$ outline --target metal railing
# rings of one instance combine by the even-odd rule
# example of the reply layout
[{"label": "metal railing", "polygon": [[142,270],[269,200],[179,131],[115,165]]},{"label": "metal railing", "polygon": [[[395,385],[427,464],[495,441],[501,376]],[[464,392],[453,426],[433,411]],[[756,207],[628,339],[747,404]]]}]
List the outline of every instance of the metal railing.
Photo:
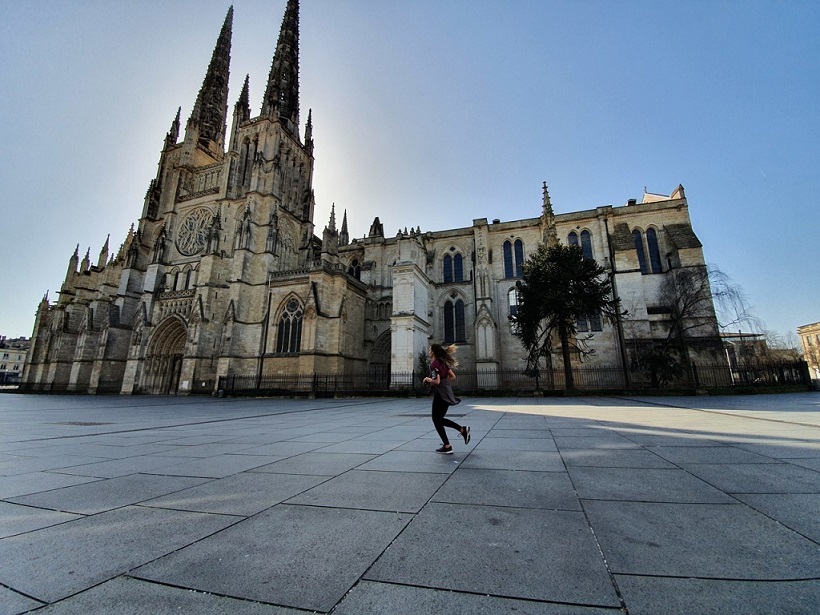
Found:
[{"label": "metal railing", "polygon": [[[812,383],[806,362],[750,365],[732,368],[727,365],[696,364],[692,362],[675,381],[655,385],[649,376],[633,372],[626,373],[619,366],[573,367],[574,390],[581,391],[686,390],[748,387],[769,388],[784,385],[812,387]],[[421,382],[425,374],[417,372],[394,372],[392,373],[325,374],[231,375],[219,377],[218,388],[219,394],[232,395],[252,394],[267,395],[310,394],[320,396],[338,394],[423,394],[429,389]],[[567,390],[564,369],[541,369],[537,376],[530,376],[519,370],[500,370],[480,371],[459,369],[453,387],[458,392],[510,394],[558,391]]]}]

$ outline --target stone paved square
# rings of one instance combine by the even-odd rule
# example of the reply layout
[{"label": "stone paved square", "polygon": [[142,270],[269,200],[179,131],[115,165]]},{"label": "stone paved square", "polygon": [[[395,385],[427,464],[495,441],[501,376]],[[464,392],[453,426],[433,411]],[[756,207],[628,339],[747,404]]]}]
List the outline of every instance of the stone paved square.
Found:
[{"label": "stone paved square", "polygon": [[459,422],[473,426],[470,446],[453,436],[454,455],[435,454],[438,440],[429,417],[430,399],[291,399],[184,397],[76,397],[0,394],[0,613],[111,614],[193,612],[286,615],[309,612],[351,615],[426,615],[433,611],[546,615],[599,615],[627,610],[632,615],[676,615],[704,613],[813,615],[820,611],[820,464],[820,393],[748,397],[582,398],[472,398],[458,405]]}]

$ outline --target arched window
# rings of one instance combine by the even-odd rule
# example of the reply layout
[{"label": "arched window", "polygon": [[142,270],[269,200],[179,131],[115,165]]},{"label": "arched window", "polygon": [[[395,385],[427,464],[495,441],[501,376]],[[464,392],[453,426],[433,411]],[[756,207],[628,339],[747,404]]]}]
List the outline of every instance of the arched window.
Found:
[{"label": "arched window", "polygon": [[192,269],[188,269],[186,273],[185,282],[185,287],[184,285],[185,290],[188,290],[191,286],[191,280],[193,271]]},{"label": "arched window", "polygon": [[577,332],[588,332],[603,331],[601,315],[598,313],[579,317],[576,321],[576,328]]},{"label": "arched window", "polygon": [[361,272],[361,267],[359,261],[355,258],[351,263],[348,269],[348,274],[358,280],[360,280]]},{"label": "arched window", "polygon": [[446,254],[443,259],[443,280],[445,283],[462,282],[464,278],[463,273],[463,259],[461,254],[456,253],[455,255]]},{"label": "arched window", "polygon": [[278,353],[296,353],[300,351],[300,347],[302,330],[302,316],[303,314],[301,306],[295,298],[288,301],[288,302],[285,310],[279,320],[276,351]]},{"label": "arched window", "polygon": [[514,288],[508,292],[508,296],[509,316],[516,316],[518,312],[518,297],[517,290]]},{"label": "arched window", "polygon": [[575,231],[571,231],[568,235],[568,237],[567,241],[568,245],[579,245],[578,235]]},{"label": "arched window", "polygon": [[523,271],[522,272],[524,258],[523,253],[523,242],[519,239],[514,242],[515,268],[515,273],[516,277],[522,277]]},{"label": "arched window", "polygon": [[594,260],[593,252],[592,248],[591,235],[588,230],[583,230],[580,235],[582,249],[584,258],[591,260]]},{"label": "arched window", "polygon": [[645,231],[650,264],[652,273],[661,273],[662,271],[661,261],[658,243],[657,234],[654,228],[650,228]]},{"label": "arched window", "polygon": [[510,241],[505,241],[503,245],[504,270],[505,274],[505,278],[513,278],[513,264],[512,249],[512,245]]},{"label": "arched window", "polygon": [[504,242],[503,246],[504,266],[505,278],[521,277],[524,258],[523,251],[523,242],[518,238],[513,244],[509,240]]},{"label": "arched window", "polygon": [[632,232],[633,241],[636,249],[640,267],[642,274],[648,273],[646,258],[644,248],[642,234],[640,230],[636,229]]},{"label": "arched window", "polygon": [[461,342],[466,341],[465,310],[463,301],[460,299],[454,302],[448,300],[444,305],[444,337],[446,343]]},{"label": "arched window", "polygon": [[443,257],[443,280],[445,283],[449,283],[453,281],[453,268],[452,257],[448,254]]},{"label": "arched window", "polygon": [[174,272],[174,279],[173,286],[172,290],[179,290],[178,283],[179,285],[179,271]]}]

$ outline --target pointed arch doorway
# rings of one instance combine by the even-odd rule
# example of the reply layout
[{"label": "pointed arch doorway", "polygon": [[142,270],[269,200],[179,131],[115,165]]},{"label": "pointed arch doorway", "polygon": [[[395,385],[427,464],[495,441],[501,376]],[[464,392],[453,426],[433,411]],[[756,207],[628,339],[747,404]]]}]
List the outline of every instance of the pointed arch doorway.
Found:
[{"label": "pointed arch doorway", "polygon": [[156,394],[176,394],[178,388],[187,334],[186,324],[176,317],[170,317],[158,326],[149,343],[143,380],[143,388],[147,393]]}]

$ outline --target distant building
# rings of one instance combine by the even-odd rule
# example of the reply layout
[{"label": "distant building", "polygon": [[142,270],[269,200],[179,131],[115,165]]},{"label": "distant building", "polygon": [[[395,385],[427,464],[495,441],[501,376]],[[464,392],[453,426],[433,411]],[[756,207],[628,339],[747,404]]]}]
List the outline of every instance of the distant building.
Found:
[{"label": "distant building", "polygon": [[[320,237],[315,233],[313,180],[314,146],[311,111],[300,132],[298,1],[288,1],[259,115],[251,115],[248,79],[233,107],[231,130],[227,131],[229,67],[233,9],[229,11],[181,141],[179,111],[164,140],[156,177],[150,181],[141,216],[118,250],[110,250],[107,238],[94,263],[89,249],[81,259],[79,245],[69,259],[66,277],[56,303],[44,298],[37,311],[32,347],[23,384],[31,390],[114,391],[127,394],[211,392],[221,376],[265,374],[368,374],[389,384],[391,374],[412,372],[431,342],[458,343],[461,363],[486,375],[490,387],[506,371],[523,371],[526,356],[508,321],[517,308],[516,285],[525,259],[547,240],[578,245],[606,269],[629,314],[629,327],[612,327],[593,314],[577,324],[579,333],[595,335],[588,343],[597,353],[583,360],[606,366],[629,365],[629,354],[665,338],[669,332],[671,307],[659,299],[664,280],[673,272],[690,269],[706,273],[702,247],[692,227],[683,186],[666,195],[646,193],[638,200],[555,215],[546,184],[530,218],[510,221],[475,219],[471,227],[422,231],[419,225],[387,236],[377,216],[366,235],[351,239],[346,210],[339,228],[334,207]],[[686,349],[693,357],[714,363],[723,356],[712,305],[690,331]]]},{"label": "distant building", "polygon": [[10,339],[5,336],[0,336],[0,385],[18,384],[20,381],[31,342],[30,338],[23,337]]},{"label": "distant building", "polygon": [[810,373],[817,389],[820,390],[820,322],[819,322],[798,327],[797,332],[801,341],[804,358],[808,364]]}]

